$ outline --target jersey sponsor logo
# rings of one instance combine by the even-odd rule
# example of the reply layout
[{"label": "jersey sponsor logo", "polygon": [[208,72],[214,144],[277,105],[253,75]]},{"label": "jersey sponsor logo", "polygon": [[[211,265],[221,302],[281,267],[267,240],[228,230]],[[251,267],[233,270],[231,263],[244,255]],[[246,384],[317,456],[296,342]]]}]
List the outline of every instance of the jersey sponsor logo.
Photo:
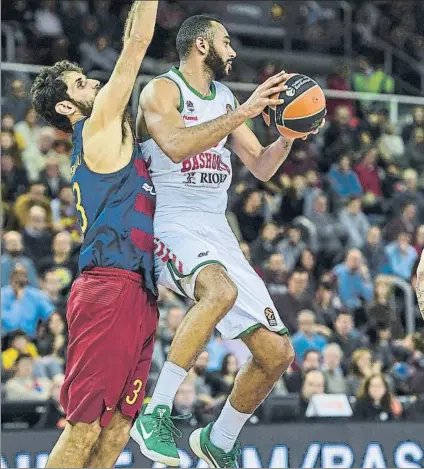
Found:
[{"label": "jersey sponsor logo", "polygon": [[181,172],[184,173],[188,172],[192,172],[199,169],[211,169],[217,171],[224,171],[231,175],[230,167],[222,161],[221,155],[216,153],[210,152],[202,152],[187,159],[182,162],[182,167]]},{"label": "jersey sponsor logo", "polygon": [[184,115],[183,118],[184,120],[191,121],[197,121],[198,119],[198,117],[196,116],[188,116]]},{"label": "jersey sponsor logo", "polygon": [[156,196],[156,193],[153,187],[147,183],[144,183],[142,187],[142,188],[153,196]]},{"label": "jersey sponsor logo", "polygon": [[214,186],[218,187],[225,182],[228,176],[227,174],[206,172],[196,173],[193,172],[186,174],[187,179],[183,182],[186,186],[205,185],[209,187]]},{"label": "jersey sponsor logo", "polygon": [[269,325],[270,326],[272,327],[277,326],[277,321],[275,315],[275,314],[271,308],[270,307],[266,307],[264,312]]},{"label": "jersey sponsor logo", "polygon": [[189,114],[190,112],[190,114],[194,112],[195,111],[194,104],[189,100],[186,101],[186,107]]}]

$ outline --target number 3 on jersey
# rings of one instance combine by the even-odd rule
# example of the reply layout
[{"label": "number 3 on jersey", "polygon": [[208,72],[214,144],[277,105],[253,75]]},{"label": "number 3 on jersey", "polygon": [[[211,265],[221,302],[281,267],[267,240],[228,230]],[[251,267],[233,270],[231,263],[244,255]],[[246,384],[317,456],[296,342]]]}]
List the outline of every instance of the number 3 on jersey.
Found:
[{"label": "number 3 on jersey", "polygon": [[76,203],[76,209],[80,216],[80,224],[82,232],[85,233],[86,229],[87,229],[88,223],[85,210],[83,206],[82,205],[81,192],[79,184],[76,181],[73,185],[73,191],[75,195]]}]

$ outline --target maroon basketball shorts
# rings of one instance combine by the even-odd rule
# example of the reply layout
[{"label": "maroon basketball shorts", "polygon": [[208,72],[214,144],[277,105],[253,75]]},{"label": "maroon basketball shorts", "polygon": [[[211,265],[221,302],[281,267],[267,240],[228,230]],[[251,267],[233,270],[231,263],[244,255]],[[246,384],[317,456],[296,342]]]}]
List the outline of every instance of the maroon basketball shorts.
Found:
[{"label": "maroon basketball shorts", "polygon": [[68,302],[67,315],[69,334],[65,380],[61,393],[61,403],[65,410],[68,421],[90,423],[99,418],[102,426],[108,425],[116,408],[131,420],[136,417],[142,406],[153,351],[154,339],[158,318],[158,312],[154,295],[146,289],[142,288],[142,280],[139,274],[119,269],[109,268],[95,268],[85,272],[74,282]]}]

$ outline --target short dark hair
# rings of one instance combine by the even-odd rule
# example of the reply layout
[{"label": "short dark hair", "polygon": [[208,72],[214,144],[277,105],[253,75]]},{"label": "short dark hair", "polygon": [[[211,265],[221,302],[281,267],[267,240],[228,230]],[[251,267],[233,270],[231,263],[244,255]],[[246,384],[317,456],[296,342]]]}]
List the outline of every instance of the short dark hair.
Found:
[{"label": "short dark hair", "polygon": [[43,68],[39,75],[35,79],[31,89],[32,102],[35,110],[38,114],[53,126],[60,130],[68,133],[72,133],[72,126],[67,117],[56,112],[55,107],[57,103],[66,100],[72,101],[67,92],[67,85],[63,79],[64,73],[74,71],[74,72],[83,73],[82,68],[77,64],[64,60],[54,64],[53,66]]},{"label": "short dark hair", "polygon": [[201,14],[203,15],[195,15],[188,18],[183,22],[178,32],[176,40],[176,47],[180,60],[184,60],[188,57],[197,38],[201,36],[211,42],[213,39],[213,33],[212,22],[216,22],[222,24],[220,20],[213,16]]}]

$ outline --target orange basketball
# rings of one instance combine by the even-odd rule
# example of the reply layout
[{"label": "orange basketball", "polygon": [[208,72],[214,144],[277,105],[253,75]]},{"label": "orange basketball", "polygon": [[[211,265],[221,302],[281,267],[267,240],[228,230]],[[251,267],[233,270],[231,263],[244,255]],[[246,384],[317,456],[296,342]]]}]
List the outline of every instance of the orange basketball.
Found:
[{"label": "orange basketball", "polygon": [[301,74],[292,74],[286,82],[288,89],[283,92],[279,93],[279,99],[284,99],[284,103],[277,106],[267,107],[263,112],[263,117],[267,125],[275,125],[279,133],[283,136],[290,138],[300,138],[305,136],[312,131],[318,128],[326,114],[326,100],[323,91],[319,85],[311,78]]}]

